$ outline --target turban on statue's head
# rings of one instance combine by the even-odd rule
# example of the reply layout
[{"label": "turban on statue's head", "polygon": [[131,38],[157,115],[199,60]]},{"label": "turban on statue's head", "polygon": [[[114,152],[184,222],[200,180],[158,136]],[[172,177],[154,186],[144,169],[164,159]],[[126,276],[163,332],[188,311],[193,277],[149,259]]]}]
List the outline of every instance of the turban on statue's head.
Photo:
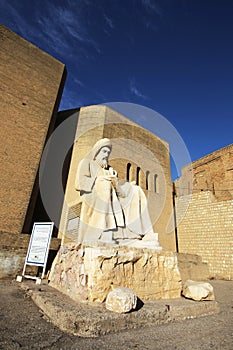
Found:
[{"label": "turban on statue's head", "polygon": [[96,142],[96,143],[92,149],[91,154],[91,158],[94,160],[96,156],[99,152],[102,149],[100,148],[106,147],[110,148],[111,151],[112,147],[112,144],[110,140],[111,139],[105,138],[103,138]]}]

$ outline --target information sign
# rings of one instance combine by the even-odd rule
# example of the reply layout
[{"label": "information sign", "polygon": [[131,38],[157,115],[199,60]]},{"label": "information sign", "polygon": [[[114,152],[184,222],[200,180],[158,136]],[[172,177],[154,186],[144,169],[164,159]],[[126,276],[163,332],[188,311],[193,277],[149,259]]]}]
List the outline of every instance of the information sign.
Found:
[{"label": "information sign", "polygon": [[[26,257],[22,277],[36,279],[37,283],[41,283],[40,282],[42,278],[43,280],[48,257],[50,242],[54,224],[53,222],[38,222],[34,223],[32,232],[28,248],[27,256]],[[28,265],[34,265],[43,267],[41,279],[40,278],[28,275],[25,275],[26,267]],[[19,275],[17,278],[18,281],[22,280]]]}]

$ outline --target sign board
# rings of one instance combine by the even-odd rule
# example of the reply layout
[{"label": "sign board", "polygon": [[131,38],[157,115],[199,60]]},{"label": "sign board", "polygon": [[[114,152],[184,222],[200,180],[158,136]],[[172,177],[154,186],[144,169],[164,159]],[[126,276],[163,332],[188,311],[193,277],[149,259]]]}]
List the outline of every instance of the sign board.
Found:
[{"label": "sign board", "polygon": [[48,252],[49,248],[52,231],[53,227],[53,223],[34,223],[33,228],[26,259],[27,264],[43,266],[47,261]]},{"label": "sign board", "polygon": [[[27,275],[25,275],[26,267],[28,265],[34,265],[43,267],[43,270],[41,279],[43,279],[47,262],[48,255],[49,251],[50,242],[52,234],[54,223],[52,222],[38,222],[34,223],[28,249],[23,271],[22,276],[29,278],[36,279],[38,283],[39,278]],[[20,276],[18,276],[16,280],[20,281]]]}]

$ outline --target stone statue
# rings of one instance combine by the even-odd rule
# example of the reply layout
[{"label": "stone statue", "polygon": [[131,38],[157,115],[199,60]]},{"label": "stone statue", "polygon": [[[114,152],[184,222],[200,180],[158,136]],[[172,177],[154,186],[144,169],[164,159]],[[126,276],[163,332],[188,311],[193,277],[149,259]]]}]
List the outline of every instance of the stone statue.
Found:
[{"label": "stone statue", "polygon": [[147,206],[147,199],[142,189],[133,182],[129,182],[118,179],[117,172],[108,163],[109,158],[112,148],[112,144],[109,139],[105,138],[97,141],[90,153],[80,162],[77,170],[75,188],[79,191],[82,198],[82,203],[78,239],[80,243],[101,241],[111,243],[127,244],[131,246],[146,247],[159,250],[161,249],[158,242],[158,235],[154,233]]}]

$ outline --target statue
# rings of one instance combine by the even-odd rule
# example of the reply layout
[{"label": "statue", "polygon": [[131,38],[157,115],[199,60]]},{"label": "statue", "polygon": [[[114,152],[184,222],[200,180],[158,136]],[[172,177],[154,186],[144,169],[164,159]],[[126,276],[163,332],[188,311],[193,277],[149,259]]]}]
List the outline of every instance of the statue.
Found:
[{"label": "statue", "polygon": [[78,239],[80,243],[100,241],[110,243],[126,244],[137,247],[148,247],[153,246],[153,249],[161,250],[162,248],[159,246],[157,233],[154,233],[147,206],[147,199],[141,187],[136,185],[136,183],[118,179],[117,172],[108,163],[109,158],[112,148],[112,144],[109,139],[105,138],[98,141],[94,146],[90,153],[80,162],[77,170],[75,187],[80,193],[82,201]]}]

